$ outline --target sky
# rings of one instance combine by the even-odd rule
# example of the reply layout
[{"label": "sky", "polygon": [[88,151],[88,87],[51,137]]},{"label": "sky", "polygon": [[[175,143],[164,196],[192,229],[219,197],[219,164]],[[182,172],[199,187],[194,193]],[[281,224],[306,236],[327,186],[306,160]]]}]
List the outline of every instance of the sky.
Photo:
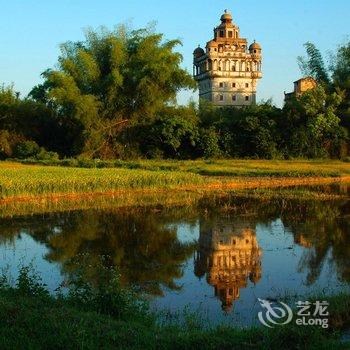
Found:
[{"label": "sky", "polygon": [[[334,0],[330,2],[323,0],[266,1],[260,0],[226,0],[179,0],[173,1],[161,0],[102,0],[98,1],[84,0],[0,0],[0,84],[14,84],[16,90],[25,96],[33,86],[41,82],[40,73],[55,66],[59,52],[59,44],[69,40],[74,41],[83,39],[83,29],[89,27],[96,28],[102,25],[112,28],[120,23],[127,23],[136,29],[141,28],[152,22],[156,21],[156,30],[164,34],[165,39],[180,39],[184,45],[176,49],[183,55],[183,67],[192,73],[193,50],[199,45],[205,47],[206,42],[212,39],[214,26],[219,24],[221,15],[227,8],[231,13],[234,21],[240,28],[241,37],[246,37],[249,43],[255,40],[261,44],[263,51],[263,77],[258,85],[257,97],[259,101],[271,98],[276,105],[282,105],[284,91],[291,91],[295,80],[301,77],[297,62],[297,56],[304,54],[303,42],[309,41],[314,42],[325,56],[349,39],[350,29],[349,20],[350,0]],[[197,100],[198,92],[182,91],[178,97],[178,103],[185,103],[191,98]]]}]

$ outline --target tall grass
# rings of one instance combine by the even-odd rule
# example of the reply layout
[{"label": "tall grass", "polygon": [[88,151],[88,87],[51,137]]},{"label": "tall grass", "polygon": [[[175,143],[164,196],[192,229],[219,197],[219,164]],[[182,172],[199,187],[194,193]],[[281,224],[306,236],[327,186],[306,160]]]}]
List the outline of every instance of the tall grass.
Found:
[{"label": "tall grass", "polygon": [[[106,193],[120,190],[149,189],[166,189],[203,187],[207,184],[223,186],[233,181],[239,183],[241,187],[251,179],[250,187],[254,186],[261,187],[264,183],[257,178],[269,178],[276,179],[276,185],[280,185],[287,178],[305,178],[316,177],[320,178],[331,177],[350,176],[350,164],[338,161],[279,161],[245,160],[219,160],[173,161],[157,160],[115,161],[77,160],[58,160],[60,166],[34,165],[11,162],[0,162],[0,199],[15,197],[53,196],[60,194]],[[256,183],[252,183],[254,178],[258,179]]]},{"label": "tall grass", "polygon": [[121,169],[92,169],[60,167],[23,166],[21,167],[0,167],[0,197],[2,199],[13,196],[30,196],[65,193],[70,194],[90,193],[114,191],[121,189],[138,189],[173,188],[187,184],[204,184],[204,179],[200,176],[196,174],[175,171],[173,172]]},{"label": "tall grass", "polygon": [[188,160],[184,161],[168,160],[132,160],[130,161],[116,160],[105,161],[96,159],[92,160],[84,159],[64,159],[62,160],[46,161],[26,160],[21,162],[28,164],[55,165],[72,167],[93,168],[115,168],[138,169],[157,171],[182,171],[211,176],[277,176],[281,177],[328,176],[350,175],[350,164],[345,162],[333,160],[255,160],[251,159],[247,160],[228,159],[220,160]]}]

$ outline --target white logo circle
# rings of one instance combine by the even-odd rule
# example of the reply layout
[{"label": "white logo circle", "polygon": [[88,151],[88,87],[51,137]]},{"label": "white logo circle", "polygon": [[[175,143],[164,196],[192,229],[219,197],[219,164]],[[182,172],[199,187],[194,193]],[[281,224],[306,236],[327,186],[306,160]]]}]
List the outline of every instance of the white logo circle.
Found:
[{"label": "white logo circle", "polygon": [[266,309],[266,312],[261,311],[257,314],[260,322],[267,327],[271,328],[275,325],[284,325],[290,323],[293,317],[293,312],[291,308],[286,304],[282,302],[278,302],[279,306],[273,305],[274,303],[267,300],[262,299],[258,298],[259,301],[262,307]]}]

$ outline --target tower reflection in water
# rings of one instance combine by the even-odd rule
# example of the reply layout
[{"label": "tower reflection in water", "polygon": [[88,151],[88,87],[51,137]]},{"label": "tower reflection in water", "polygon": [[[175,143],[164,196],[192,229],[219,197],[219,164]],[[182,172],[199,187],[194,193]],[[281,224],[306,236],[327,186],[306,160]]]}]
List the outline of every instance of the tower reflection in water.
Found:
[{"label": "tower reflection in water", "polygon": [[219,298],[222,304],[222,309],[227,313],[232,311],[234,301],[240,298],[240,289],[246,287],[248,279],[255,284],[261,279],[261,252],[256,237],[254,226],[248,222],[220,219],[213,221],[201,221],[200,228],[199,245],[195,257],[194,267],[196,277],[202,277],[206,275],[207,283],[215,288],[215,296]]}]

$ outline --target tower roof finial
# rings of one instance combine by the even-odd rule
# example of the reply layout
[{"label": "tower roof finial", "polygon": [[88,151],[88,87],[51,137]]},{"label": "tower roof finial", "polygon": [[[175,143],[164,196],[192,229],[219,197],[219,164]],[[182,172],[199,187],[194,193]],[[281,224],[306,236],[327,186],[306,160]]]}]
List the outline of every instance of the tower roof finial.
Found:
[{"label": "tower roof finial", "polygon": [[225,8],[224,13],[221,17],[221,21],[232,21],[232,16],[228,10],[226,9]]}]

